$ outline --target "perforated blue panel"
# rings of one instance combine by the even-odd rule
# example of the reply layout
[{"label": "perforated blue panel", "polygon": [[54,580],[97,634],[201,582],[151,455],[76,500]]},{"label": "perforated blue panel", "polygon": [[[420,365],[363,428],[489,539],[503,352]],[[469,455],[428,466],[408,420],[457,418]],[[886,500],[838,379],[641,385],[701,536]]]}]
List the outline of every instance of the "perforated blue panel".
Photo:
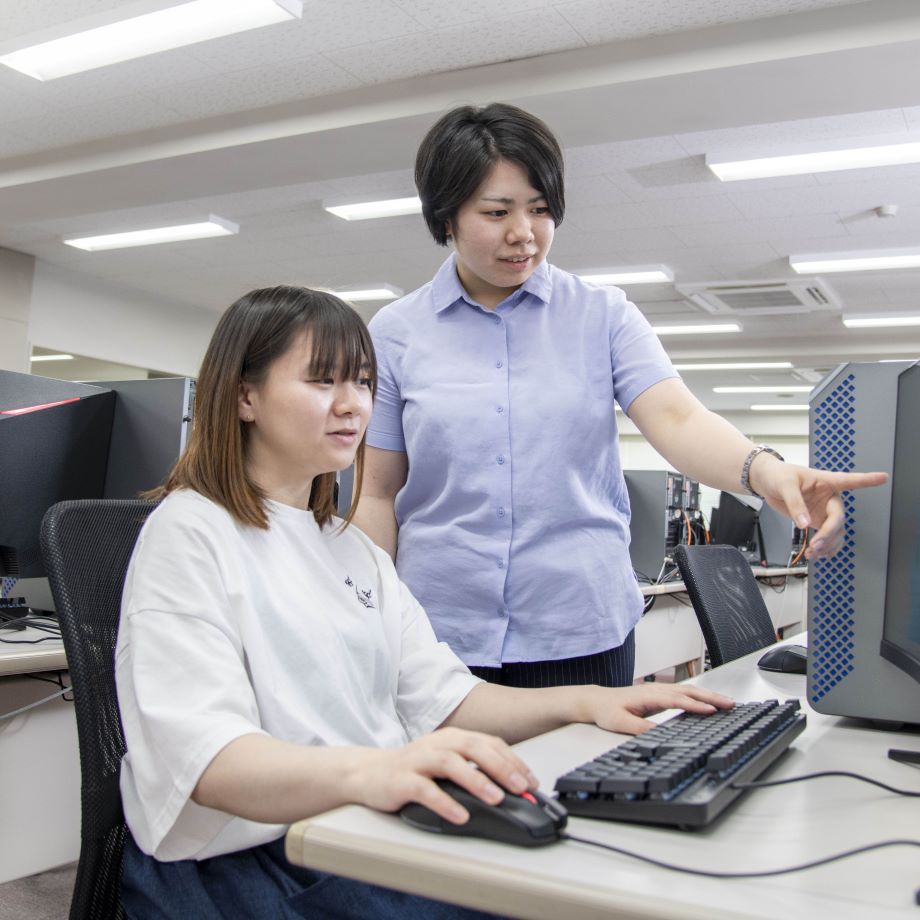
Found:
[{"label": "perforated blue panel", "polygon": [[[853,493],[843,493],[846,521],[846,536],[843,549],[830,559],[823,559],[814,564],[813,606],[809,637],[811,652],[811,702],[816,703],[854,670],[854,604],[855,582],[854,560],[857,535],[855,527]],[[813,464],[817,469],[854,470],[855,450],[854,433],[856,390],[853,374],[845,378],[814,407],[813,422]]]}]

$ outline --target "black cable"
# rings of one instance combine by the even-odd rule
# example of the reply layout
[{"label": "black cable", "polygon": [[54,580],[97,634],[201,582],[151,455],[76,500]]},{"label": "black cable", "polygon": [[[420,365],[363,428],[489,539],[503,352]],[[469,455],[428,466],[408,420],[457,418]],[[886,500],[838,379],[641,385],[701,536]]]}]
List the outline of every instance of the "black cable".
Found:
[{"label": "black cable", "polygon": [[824,771],[820,772],[782,779],[750,782],[746,783],[731,783],[730,787],[738,790],[764,788],[772,786],[778,786],[796,782],[822,778],[837,777],[855,779],[873,785],[891,793],[911,797],[920,797],[920,791],[903,790],[888,785],[882,782],[863,775],[845,771]]},{"label": "black cable", "polygon": [[[27,678],[43,682],[50,683],[63,691],[68,692],[72,691],[72,685],[66,686],[63,680],[63,671],[54,672],[55,677],[46,677],[40,674],[27,674],[22,676]],[[65,695],[61,698],[66,702],[73,702],[73,696],[68,697]]]},{"label": "black cable", "polygon": [[758,878],[789,874],[809,869],[879,849],[895,846],[913,846],[920,847],[920,840],[898,839],[883,841],[845,851],[805,863],[783,868],[746,872],[734,872],[699,869],[673,864],[649,856],[597,841],[579,837],[563,832],[559,838],[604,849],[666,869],[687,874],[723,879]]},{"label": "black cable", "polygon": [[48,616],[36,616],[31,614],[27,614],[22,616],[11,619],[0,621],[0,629],[13,628],[17,628],[19,624],[24,624],[24,626],[32,626],[36,629],[48,632],[60,632],[60,626],[55,618]]},{"label": "black cable", "polygon": [[14,640],[0,637],[0,643],[7,644],[38,644],[47,641],[51,641],[60,640],[60,633],[55,633],[44,637],[32,640]]}]

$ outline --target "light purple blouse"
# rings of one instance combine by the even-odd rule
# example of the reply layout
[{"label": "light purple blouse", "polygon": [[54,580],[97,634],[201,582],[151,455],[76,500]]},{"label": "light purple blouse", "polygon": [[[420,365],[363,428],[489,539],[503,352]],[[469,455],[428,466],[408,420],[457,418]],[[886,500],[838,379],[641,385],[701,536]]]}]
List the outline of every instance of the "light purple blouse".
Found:
[{"label": "light purple blouse", "polygon": [[641,616],[642,600],[628,556],[630,510],[618,452],[614,400],[625,410],[647,387],[677,374],[646,320],[618,288],[592,286],[550,264],[542,264],[521,287],[491,311],[472,301],[460,283],[452,254],[431,282],[379,311],[369,324],[379,361],[379,388],[367,439],[370,446],[408,453],[408,480],[394,503],[399,530],[397,572],[426,609],[435,630],[468,665],[497,666],[503,662],[538,661],[587,655],[620,645]]}]

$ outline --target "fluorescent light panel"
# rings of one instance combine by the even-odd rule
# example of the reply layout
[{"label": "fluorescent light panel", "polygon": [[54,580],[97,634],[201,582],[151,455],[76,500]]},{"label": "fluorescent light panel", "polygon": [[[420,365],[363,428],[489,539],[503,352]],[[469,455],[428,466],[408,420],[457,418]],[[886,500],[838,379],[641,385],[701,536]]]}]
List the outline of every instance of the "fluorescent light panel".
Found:
[{"label": "fluorescent light panel", "polygon": [[100,251],[230,235],[238,233],[239,225],[210,214],[209,220],[205,222],[147,229],[79,238],[66,238],[62,241],[67,245],[87,251]]},{"label": "fluorescent light panel", "polygon": [[920,249],[914,250],[894,250],[798,255],[789,256],[789,265],[799,274],[863,271],[868,270],[883,270],[920,268]]},{"label": "fluorescent light panel", "polygon": [[905,326],[916,326],[920,325],[920,315],[896,315],[892,316],[850,317],[843,317],[843,324],[849,328],[896,327]]},{"label": "fluorescent light panel", "polygon": [[62,353],[60,354],[34,355],[30,358],[30,362],[64,361],[62,360],[74,360],[74,355]]},{"label": "fluorescent light panel", "polygon": [[403,291],[388,284],[384,284],[372,288],[348,290],[340,290],[330,291],[336,296],[344,300],[352,302],[380,300],[391,300],[403,295]]},{"label": "fluorescent light panel", "polygon": [[24,48],[0,57],[0,63],[36,79],[45,81],[151,54],[300,17],[302,13],[302,0],[195,0]]},{"label": "fluorescent light panel", "polygon": [[809,407],[807,404],[754,404],[749,407],[753,411],[776,412],[797,412],[808,411]]},{"label": "fluorescent light panel", "polygon": [[591,274],[579,274],[580,278],[586,282],[601,285],[616,285],[673,282],[674,278],[673,271],[664,265],[625,267],[611,270],[607,272]]},{"label": "fluorescent light panel", "polygon": [[341,205],[331,205],[324,202],[323,206],[325,210],[348,221],[380,218],[421,213],[421,203],[418,196]]},{"label": "fluorescent light panel", "polygon": [[652,330],[659,336],[670,335],[720,334],[741,332],[741,326],[736,323],[726,323],[722,324],[701,324],[652,326]]},{"label": "fluorescent light panel", "polygon": [[770,370],[791,369],[794,365],[789,361],[773,362],[754,362],[747,362],[709,363],[679,364],[673,365],[676,370],[686,371],[701,370],[705,371],[738,370]]},{"label": "fluorescent light panel", "polygon": [[778,385],[776,386],[719,386],[713,387],[713,393],[726,394],[789,393],[810,393],[813,387],[806,385],[792,385],[790,386]]},{"label": "fluorescent light panel", "polygon": [[721,181],[734,181],[747,179],[764,178],[863,168],[906,164],[920,162],[920,143],[912,143],[830,151],[723,162],[710,162],[707,157],[707,166]]}]

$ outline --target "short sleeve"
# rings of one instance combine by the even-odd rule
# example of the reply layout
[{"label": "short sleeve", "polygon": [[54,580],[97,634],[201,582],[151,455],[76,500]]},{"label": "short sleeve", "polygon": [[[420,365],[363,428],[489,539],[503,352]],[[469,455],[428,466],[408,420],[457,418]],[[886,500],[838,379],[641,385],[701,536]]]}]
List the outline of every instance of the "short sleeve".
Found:
[{"label": "short sleeve", "polygon": [[393,336],[381,328],[382,324],[372,320],[369,328],[373,339],[377,361],[378,377],[377,389],[372,417],[367,430],[367,445],[393,451],[407,451],[402,424],[403,403],[398,375],[395,371],[397,352],[400,346]]},{"label": "short sleeve", "polygon": [[127,749],[121,780],[126,817],[141,849],[162,859],[176,858],[174,853],[186,854],[195,841],[216,836],[233,819],[230,815],[194,804],[190,797],[203,772],[220,750],[237,737],[262,731],[253,688],[248,678],[242,646],[229,623],[230,600],[224,587],[223,566],[209,536],[196,526],[152,517],[138,544],[126,584],[116,661],[116,679]]},{"label": "short sleeve", "polygon": [[410,738],[416,738],[437,729],[480,681],[469,670],[446,643],[438,641],[424,610],[401,581],[397,597],[402,609],[401,656],[399,670],[397,705],[400,718]]},{"label": "short sleeve", "polygon": [[610,288],[608,295],[608,306],[610,318],[610,350],[615,400],[626,413],[633,400],[648,388],[662,380],[679,376],[657,336],[646,319],[634,304],[628,301],[620,289]]}]

